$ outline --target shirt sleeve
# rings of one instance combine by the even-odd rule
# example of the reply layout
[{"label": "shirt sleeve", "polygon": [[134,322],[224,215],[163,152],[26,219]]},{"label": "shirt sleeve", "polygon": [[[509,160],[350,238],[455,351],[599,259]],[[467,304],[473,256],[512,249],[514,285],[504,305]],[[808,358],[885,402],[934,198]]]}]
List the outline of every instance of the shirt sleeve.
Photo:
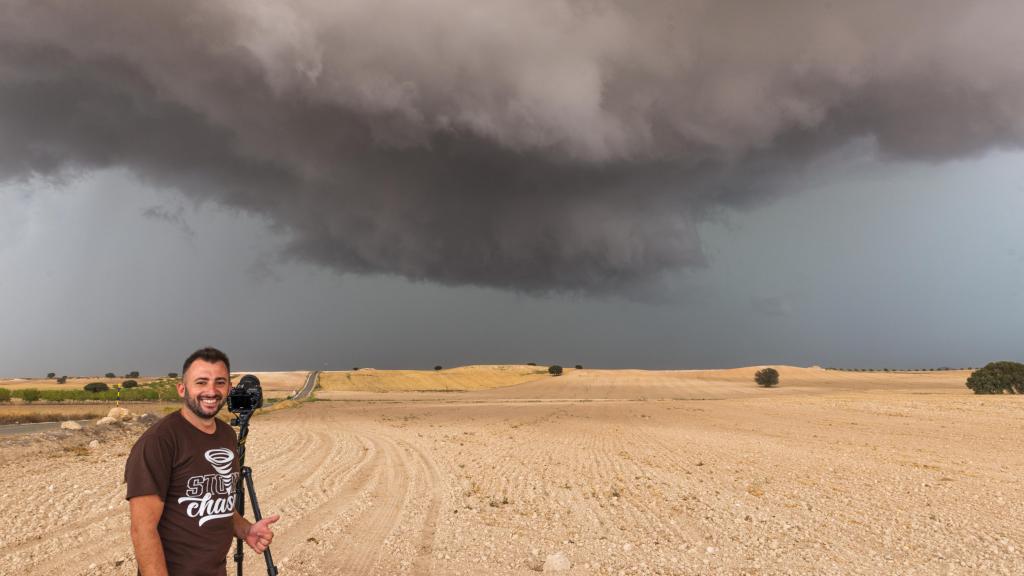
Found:
[{"label": "shirt sleeve", "polygon": [[142,435],[130,452],[125,469],[125,480],[127,484],[126,500],[139,496],[155,494],[165,502],[170,483],[173,460],[172,450],[155,435]]}]

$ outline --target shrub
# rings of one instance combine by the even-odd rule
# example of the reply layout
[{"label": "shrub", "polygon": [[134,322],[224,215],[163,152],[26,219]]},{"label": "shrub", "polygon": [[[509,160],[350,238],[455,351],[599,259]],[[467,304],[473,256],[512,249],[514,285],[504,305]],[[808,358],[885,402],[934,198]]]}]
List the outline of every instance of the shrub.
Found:
[{"label": "shrub", "polygon": [[105,378],[114,378],[116,377],[115,373],[111,372],[109,372],[104,375]]},{"label": "shrub", "polygon": [[354,367],[353,366],[352,371],[358,371],[361,369],[358,367]]},{"label": "shrub", "polygon": [[137,387],[121,391],[121,399],[126,401],[145,400],[158,400],[160,397],[159,391],[155,389]]},{"label": "shrub", "polygon": [[58,384],[63,384],[67,382],[67,378],[69,378],[65,375],[60,377],[56,380]]},{"label": "shrub", "polygon": [[175,380],[178,376],[179,375],[175,372],[170,372],[166,375],[170,378],[175,378]]},{"label": "shrub", "polygon": [[56,374],[53,372],[51,372],[47,374],[47,378],[50,379],[51,379],[55,378]]},{"label": "shrub", "polygon": [[86,392],[83,390],[68,390],[44,390],[40,391],[41,398],[46,401],[59,402],[67,400],[85,400],[90,399],[90,393]]},{"label": "shrub", "polygon": [[548,368],[549,375],[550,374],[556,376],[561,375],[563,371],[563,368],[559,365],[553,365]]},{"label": "shrub", "polygon": [[109,390],[109,386],[107,384],[100,382],[92,382],[84,386],[84,390],[95,393],[99,392],[103,392]]},{"label": "shrub", "polygon": [[21,395],[22,399],[26,402],[32,402],[36,401],[40,399],[40,390],[33,388],[26,388],[21,391]]},{"label": "shrub", "polygon": [[156,389],[157,399],[167,401],[176,401],[180,399],[175,386],[162,386]]},{"label": "shrub", "polygon": [[757,384],[764,387],[771,387],[777,385],[779,381],[779,375],[778,371],[772,368],[765,368],[756,372],[754,379]]},{"label": "shrub", "polygon": [[4,388],[0,388],[0,402],[9,402],[11,395],[11,390]]},{"label": "shrub", "polygon": [[439,371],[443,369],[441,365],[435,365],[434,368],[435,371]]},{"label": "shrub", "polygon": [[134,388],[138,386],[138,382],[134,380],[126,380],[122,382],[121,387],[124,388]]},{"label": "shrub", "polygon": [[538,365],[534,362],[528,362],[527,365],[530,366],[535,366]]},{"label": "shrub", "polygon": [[583,367],[581,364],[576,364],[575,367],[575,369],[579,370],[584,368]]},{"label": "shrub", "polygon": [[1024,394],[1024,364],[1007,361],[1000,361],[991,363],[973,372],[966,382],[966,386],[978,394],[1001,394],[1005,393],[1016,394]]},{"label": "shrub", "polygon": [[126,375],[126,378],[139,378],[141,374],[137,371],[132,371]]}]

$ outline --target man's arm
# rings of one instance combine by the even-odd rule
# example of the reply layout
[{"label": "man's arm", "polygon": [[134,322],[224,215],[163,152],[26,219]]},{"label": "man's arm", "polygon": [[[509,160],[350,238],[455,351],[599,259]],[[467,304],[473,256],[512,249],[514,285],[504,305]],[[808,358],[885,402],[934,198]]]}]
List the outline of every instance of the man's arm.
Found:
[{"label": "man's arm", "polygon": [[235,511],[233,518],[233,527],[235,536],[244,540],[252,549],[258,553],[262,553],[271,543],[274,535],[269,526],[280,519],[280,515],[273,515],[265,518],[255,523],[251,523]]},{"label": "man's arm", "polygon": [[168,574],[164,552],[157,527],[163,511],[164,504],[160,497],[154,494],[137,496],[130,499],[131,536],[135,551],[136,559],[140,573],[144,576],[167,576]]},{"label": "man's arm", "polygon": [[243,517],[236,511],[235,512],[232,518],[233,524],[233,530],[235,537],[245,540],[248,535],[251,523]]}]

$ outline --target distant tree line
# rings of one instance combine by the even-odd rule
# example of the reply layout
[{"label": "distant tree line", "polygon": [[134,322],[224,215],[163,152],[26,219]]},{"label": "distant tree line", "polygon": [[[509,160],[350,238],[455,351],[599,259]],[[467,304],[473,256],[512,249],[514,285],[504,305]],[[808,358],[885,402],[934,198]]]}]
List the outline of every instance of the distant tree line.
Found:
[{"label": "distant tree line", "polygon": [[95,400],[106,401],[112,401],[118,398],[118,392],[121,400],[130,401],[179,401],[174,380],[160,380],[142,385],[133,380],[124,380],[120,386],[120,390],[111,388],[105,382],[92,382],[87,384],[80,389],[63,389],[41,390],[34,388],[26,388],[13,391],[5,388],[0,388],[0,402],[7,402],[14,398],[18,398],[26,402],[33,402],[41,400],[51,402]]},{"label": "distant tree line", "polygon": [[958,368],[948,367],[926,368],[918,368],[914,369],[904,368],[897,369],[889,368],[851,368],[826,367],[825,370],[856,372],[924,372],[947,371],[955,371],[974,370],[973,367]]}]

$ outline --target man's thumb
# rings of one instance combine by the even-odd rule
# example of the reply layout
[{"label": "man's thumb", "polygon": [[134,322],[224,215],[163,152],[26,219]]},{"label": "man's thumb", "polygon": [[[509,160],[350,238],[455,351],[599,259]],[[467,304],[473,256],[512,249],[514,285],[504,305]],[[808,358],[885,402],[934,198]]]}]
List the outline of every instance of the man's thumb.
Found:
[{"label": "man's thumb", "polygon": [[280,519],[280,515],[274,515],[263,518],[263,523],[264,521],[265,525],[269,525],[276,522]]}]

